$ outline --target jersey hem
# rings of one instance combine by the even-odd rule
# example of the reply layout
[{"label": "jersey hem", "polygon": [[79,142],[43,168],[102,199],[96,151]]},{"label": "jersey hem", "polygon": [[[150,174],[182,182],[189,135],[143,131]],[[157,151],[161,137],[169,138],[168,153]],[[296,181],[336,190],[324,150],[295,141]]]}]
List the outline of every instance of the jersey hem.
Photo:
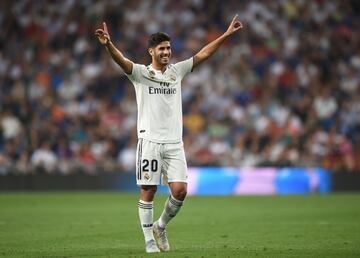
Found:
[{"label": "jersey hem", "polygon": [[169,144],[181,143],[182,141],[182,139],[176,140],[159,140],[155,139],[142,136],[143,137],[138,137],[138,139],[144,139],[151,142],[158,143],[171,143]]}]

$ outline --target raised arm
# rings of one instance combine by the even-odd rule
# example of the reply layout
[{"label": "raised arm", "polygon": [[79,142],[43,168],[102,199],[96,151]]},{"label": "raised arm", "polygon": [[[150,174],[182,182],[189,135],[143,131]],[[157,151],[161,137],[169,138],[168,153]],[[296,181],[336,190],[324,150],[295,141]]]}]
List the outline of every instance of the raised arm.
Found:
[{"label": "raised arm", "polygon": [[194,68],[200,64],[214,54],[216,51],[222,44],[225,40],[227,38],[235,32],[242,28],[243,27],[242,23],[238,20],[237,19],[237,15],[235,15],[230,24],[226,32],[216,39],[201,49],[193,58],[193,68]]},{"label": "raised arm", "polygon": [[98,38],[101,44],[105,46],[107,50],[110,54],[113,60],[123,69],[125,73],[130,74],[132,73],[133,63],[133,62],[126,58],[114,45],[111,41],[106,24],[107,23],[103,22],[103,29],[96,29],[95,34]]}]

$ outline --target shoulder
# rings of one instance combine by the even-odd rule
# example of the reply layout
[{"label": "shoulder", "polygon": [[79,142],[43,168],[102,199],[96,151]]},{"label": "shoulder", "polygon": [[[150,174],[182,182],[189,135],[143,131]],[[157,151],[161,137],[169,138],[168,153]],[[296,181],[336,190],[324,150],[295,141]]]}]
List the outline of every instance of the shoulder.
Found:
[{"label": "shoulder", "polygon": [[193,64],[193,57],[190,57],[190,58],[180,61],[174,64],[173,66],[177,68],[178,69],[183,67],[192,66]]},{"label": "shoulder", "polygon": [[147,66],[143,64],[135,63],[133,63],[133,67],[136,69],[145,70],[147,69]]},{"label": "shoulder", "polygon": [[146,66],[142,64],[134,63],[133,62],[132,69],[132,70],[130,74],[125,73],[126,76],[133,82],[139,82],[144,74],[146,73]]},{"label": "shoulder", "polygon": [[193,57],[187,59],[176,63],[172,65],[173,68],[171,69],[178,73],[182,75],[186,75],[185,74],[192,71],[193,65]]},{"label": "shoulder", "polygon": [[145,72],[143,71],[146,71],[146,66],[142,64],[134,63],[133,62],[132,73],[128,75],[139,75]]}]

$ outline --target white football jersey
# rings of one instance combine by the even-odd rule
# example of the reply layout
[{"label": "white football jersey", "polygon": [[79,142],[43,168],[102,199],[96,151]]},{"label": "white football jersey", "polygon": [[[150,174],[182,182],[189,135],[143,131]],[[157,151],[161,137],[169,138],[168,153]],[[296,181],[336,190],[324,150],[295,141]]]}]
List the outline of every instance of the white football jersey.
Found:
[{"label": "white football jersey", "polygon": [[135,88],[138,112],[137,127],[138,138],[141,138],[158,143],[176,143],[182,141],[182,129],[183,131],[182,116],[181,81],[185,75],[192,71],[193,65],[193,57],[184,61],[168,65],[164,73],[159,70],[155,70],[151,65],[146,66],[138,64],[133,64],[132,74],[126,74]]}]

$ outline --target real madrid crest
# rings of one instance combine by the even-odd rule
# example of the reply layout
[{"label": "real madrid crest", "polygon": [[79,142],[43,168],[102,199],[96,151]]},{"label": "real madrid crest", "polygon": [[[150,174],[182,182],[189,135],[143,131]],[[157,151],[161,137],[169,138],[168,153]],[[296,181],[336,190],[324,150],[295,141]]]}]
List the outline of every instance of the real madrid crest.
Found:
[{"label": "real madrid crest", "polygon": [[176,76],[172,74],[171,73],[170,78],[172,81],[176,81]]},{"label": "real madrid crest", "polygon": [[144,179],[148,181],[152,178],[151,177],[149,173],[144,173]]}]

